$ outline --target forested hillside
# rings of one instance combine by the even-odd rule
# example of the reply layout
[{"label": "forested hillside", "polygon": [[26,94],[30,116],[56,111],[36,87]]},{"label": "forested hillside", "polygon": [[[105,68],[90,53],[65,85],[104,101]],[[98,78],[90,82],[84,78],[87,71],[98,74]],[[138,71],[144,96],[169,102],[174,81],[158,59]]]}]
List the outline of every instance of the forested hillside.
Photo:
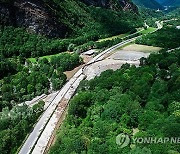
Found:
[{"label": "forested hillside", "polygon": [[[127,30],[129,25],[137,24],[134,21],[133,24],[129,24],[136,15],[135,15],[138,11],[133,9],[137,7],[133,5],[132,4],[128,11],[132,11],[131,13],[122,11],[123,10],[123,6],[121,4],[114,0],[109,3],[105,1],[104,4],[106,7],[99,5],[102,7],[97,8],[92,5],[88,6],[84,4],[81,0],[75,1],[76,0],[54,1],[50,1],[44,0],[47,4],[53,7],[56,11],[53,10],[56,15],[57,15],[58,19],[68,27],[70,31],[68,32],[79,33],[77,34],[97,33],[100,35],[115,33],[114,30],[122,31],[121,27],[122,29],[127,22]],[[97,1],[98,2],[101,0]]]},{"label": "forested hillside", "polygon": [[[50,150],[49,154],[55,154],[60,153],[64,154],[69,153],[82,153],[109,154],[113,153],[132,154],[162,154],[179,153],[180,151],[179,144],[173,144],[169,143],[161,144],[133,143],[133,138],[141,138],[150,137],[163,138],[167,137],[176,138],[180,135],[180,117],[179,119],[180,111],[180,94],[180,74],[179,70],[180,66],[180,50],[178,49],[170,52],[168,49],[180,47],[179,41],[180,31],[176,27],[180,20],[171,20],[168,22],[164,22],[164,27],[154,33],[145,35],[137,40],[136,43],[150,45],[165,48],[158,53],[151,54],[148,58],[140,58],[140,67],[131,66],[128,64],[123,65],[118,71],[109,70],[104,72],[98,77],[89,81],[83,81],[79,87],[77,93],[70,102],[67,117],[64,123],[58,130],[55,143]],[[146,9],[142,16],[146,20],[150,20],[151,17],[154,17],[154,21],[161,20],[165,20],[178,17],[179,16],[173,13],[167,17],[162,12],[158,13],[151,10]],[[127,134],[131,139],[130,144],[123,148],[116,144],[116,136],[122,133]]]},{"label": "forested hillside", "polygon": [[[176,8],[176,9],[171,11],[171,12],[168,13],[168,17],[169,16],[173,18],[175,18],[179,20],[180,20],[180,8]],[[176,24],[179,25],[179,24],[180,23]],[[178,17],[179,18],[177,18],[177,17]]]},{"label": "forested hillside", "polygon": [[[91,41],[97,41],[98,39],[121,34],[135,32],[137,27],[141,27],[143,23],[142,19],[139,17],[137,8],[132,2],[126,1],[121,2],[117,1],[112,1],[104,6],[96,7],[96,5],[90,5],[79,0],[65,0],[61,1],[41,0],[37,1],[33,0],[0,0],[0,84],[0,153],[3,154],[15,153],[27,135],[32,129],[38,118],[41,114],[43,112],[44,102],[40,102],[32,107],[25,106],[17,106],[20,104],[42,94],[48,94],[53,91],[60,90],[66,82],[66,76],[63,72],[71,70],[83,63],[82,60],[77,53],[60,53],[63,52],[70,51],[77,46],[80,46]],[[32,62],[27,59],[32,57],[36,58],[35,62]],[[52,55],[48,59],[41,56]],[[113,41],[113,43],[118,43],[121,39]],[[103,42],[98,45],[100,46],[104,46]]]},{"label": "forested hillside", "polygon": [[159,4],[156,0],[133,0],[134,3],[139,6],[148,8],[153,9],[157,9],[155,10],[159,9],[163,9],[163,6]]},{"label": "forested hillside", "polygon": [[[161,11],[157,13],[156,9],[164,9],[161,5],[154,0],[41,0],[0,0],[0,154],[12,154],[16,153],[26,137],[32,130],[35,124],[44,111],[45,102],[40,101],[30,107],[23,103],[43,94],[49,95],[61,89],[67,81],[66,71],[71,71],[84,63],[79,53],[92,49],[101,49],[100,52],[105,48],[110,47],[132,37],[139,36],[150,29],[143,28],[145,22],[151,26],[164,15]],[[124,149],[119,148],[115,142],[115,137],[120,133],[125,133],[132,136],[168,136],[174,137],[180,135],[179,128],[179,103],[180,99],[179,95],[180,77],[179,79],[180,49],[169,53],[164,49],[160,53],[150,55],[148,59],[142,58],[140,67],[131,66],[127,64],[123,65],[121,69],[114,71],[110,70],[103,73],[101,76],[89,81],[83,81],[78,89],[77,93],[70,102],[67,119],[58,133],[57,141],[49,152],[55,154],[62,153],[66,154],[71,153],[93,153],[98,154],[125,153],[132,153],[143,154],[147,151],[157,154],[172,150],[179,152],[180,148],[176,145],[134,145],[136,149],[131,149],[129,146]],[[173,24],[167,23],[164,28],[152,34],[149,34],[138,39],[135,43],[157,46],[164,48],[172,48],[179,47],[180,33],[176,26],[179,20],[174,20]],[[179,8],[167,16],[170,18],[178,16]],[[138,132],[134,135],[134,129]],[[150,27],[153,31],[156,28]],[[113,39],[104,39],[108,37]]]},{"label": "forested hillside", "polygon": [[180,7],[180,1],[178,0],[173,0],[171,1],[163,4],[169,6],[173,6]]},{"label": "forested hillside", "polygon": [[169,0],[155,0],[160,4],[162,4],[168,1],[171,1]]},{"label": "forested hillside", "polygon": [[126,147],[122,148],[116,144],[116,136],[121,133],[127,134],[133,138],[138,137],[180,137],[180,123],[179,119],[180,99],[180,75],[179,71],[180,63],[180,50],[169,52],[163,50],[156,54],[151,54],[148,59],[142,58],[140,67],[131,66],[127,64],[123,65],[119,70],[115,71],[109,70],[101,74],[101,76],[89,81],[82,82],[76,95],[70,103],[67,118],[63,125],[58,132],[56,143],[50,150],[50,154],[55,154],[60,153],[64,154],[71,153],[86,153],[107,154],[111,153],[138,154],[161,154],[169,153],[172,151],[176,153],[180,152],[180,148],[178,144],[172,144],[168,143],[164,144],[135,144],[131,143]]},{"label": "forested hillside", "polygon": [[[57,53],[62,52],[67,50],[70,44],[80,45],[88,42],[89,41],[97,41],[98,39],[131,31],[135,31],[136,27],[142,26],[142,20],[133,9],[133,4],[131,12],[127,11],[123,11],[120,4],[118,9],[103,8],[91,6],[87,6],[87,5],[79,1],[72,0],[68,1],[47,1],[38,3],[32,0],[33,1],[24,0],[22,4],[18,0],[18,5],[12,1],[8,1],[8,3],[0,3],[0,19],[1,24],[0,29],[0,49],[1,53],[6,57],[18,56],[20,55],[23,57],[34,57]],[[54,39],[49,39],[44,36],[54,37],[52,36],[61,36],[61,29],[57,27],[59,26],[64,28],[63,33],[67,39],[63,40],[58,38]],[[12,8],[15,4],[15,13],[16,17],[11,16],[12,12]],[[49,17],[51,15],[53,15],[53,20],[51,23]],[[42,16],[38,16],[38,10],[41,12]],[[34,32],[41,35],[30,34]],[[56,29],[58,28],[58,32],[56,34]],[[44,31],[44,27],[48,32]],[[31,7],[35,5],[37,7]],[[112,1],[111,5],[114,3]],[[6,6],[11,6],[10,8]],[[20,26],[20,28],[16,27]],[[46,25],[48,28],[47,30]]]},{"label": "forested hillside", "polygon": [[[136,40],[136,43],[141,44],[153,46],[157,46],[169,49],[171,48],[175,48],[180,47],[180,42],[176,40],[180,40],[180,30],[175,27],[177,26],[165,26],[160,30],[159,30],[155,33],[149,34],[140,38]],[[176,20],[178,21],[170,21],[175,24],[175,23],[178,24],[180,20]]]},{"label": "forested hillside", "polygon": [[[44,89],[48,90],[49,86],[48,79],[55,75],[41,77],[37,77],[45,80],[43,81],[36,81],[40,83],[38,84],[45,83],[43,88],[41,88],[41,92],[37,92],[36,82],[32,85],[28,85],[30,80],[25,83],[17,84],[19,82],[14,82],[11,80],[16,78],[20,80],[21,73],[24,72],[24,76],[31,76],[35,70],[37,74],[32,77],[43,76],[42,72],[40,76],[39,65],[41,64],[33,65],[23,66],[29,57],[41,57],[41,56],[57,54],[69,50],[73,46],[78,46],[91,41],[96,41],[100,38],[128,32],[134,32],[136,27],[142,26],[142,21],[135,12],[123,11],[123,7],[118,3],[119,7],[114,9],[89,6],[79,1],[74,0],[56,1],[49,1],[47,0],[36,2],[32,0],[14,1],[7,1],[3,0],[0,4],[1,25],[0,26],[0,54],[1,62],[0,69],[2,73],[0,75],[1,83],[0,88],[1,95],[0,100],[1,108],[8,106],[14,106],[10,103],[12,99],[10,93],[15,94],[17,90],[13,85],[19,86],[18,88],[21,95],[16,95],[17,98],[14,98],[15,104],[21,103],[21,102],[26,100],[25,97],[29,99],[42,93]],[[38,35],[32,32],[29,32],[28,26],[35,27],[39,27],[34,31],[39,30],[42,28],[39,24],[41,21],[43,26],[47,26],[51,28],[60,23],[66,27],[68,39],[52,38],[47,38],[44,32],[40,33],[37,31]],[[69,68],[63,68],[63,66],[57,66],[61,67],[60,74],[64,71],[69,70],[80,64],[80,59],[76,54],[73,60],[73,55],[64,56],[64,54],[60,59],[64,60],[64,59],[72,61],[69,66]],[[48,15],[53,15],[53,22],[50,22]],[[16,19],[11,16],[12,10],[16,14]],[[51,69],[51,71],[58,69],[51,66],[45,66]],[[32,96],[22,97],[22,95],[26,95],[28,94],[32,94]],[[49,28],[49,37],[53,33]],[[58,88],[60,88],[64,82],[64,78],[63,81]],[[37,15],[38,10],[42,16]],[[46,62],[45,65],[53,65]],[[7,92],[8,97],[4,96]],[[17,6],[13,10],[13,6]],[[39,22],[31,22],[34,20]],[[111,5],[116,3],[111,2]],[[18,16],[21,11],[21,16]],[[23,25],[19,25],[20,22]],[[1,103],[5,101],[7,103]],[[47,25],[46,22],[49,22]],[[21,97],[21,100],[18,98]]]},{"label": "forested hillside", "polygon": [[180,6],[180,1],[178,0],[155,0],[158,2],[162,5],[165,6]]},{"label": "forested hillside", "polygon": [[64,53],[51,57],[49,62],[46,58],[40,59],[35,63],[28,61],[26,66],[22,65],[21,59],[6,59],[0,56],[0,69],[1,73],[0,80],[0,138],[0,154],[12,153],[16,153],[15,152],[21,144],[25,137],[27,133],[31,130],[33,125],[36,121],[38,117],[43,111],[43,104],[36,105],[32,108],[26,106],[18,107],[18,104],[32,99],[37,96],[39,96],[42,94],[47,94],[53,90],[59,90],[65,84],[66,80],[66,75],[62,72],[69,70],[71,70],[82,62],[78,54],[73,54]]},{"label": "forested hillside", "polygon": [[[70,0],[58,1],[42,0],[38,1],[32,0],[24,0],[20,1],[16,0],[6,1],[6,3],[1,1],[0,6],[0,23],[4,25],[10,25],[24,27],[30,32],[33,32],[51,37],[65,37],[75,35],[82,35],[80,34],[88,35],[92,34],[97,35],[103,35],[107,34],[112,35],[116,33],[120,33],[129,30],[135,26],[139,25],[141,23],[135,23],[134,17],[137,21],[138,15],[137,17],[138,12],[137,8],[134,4],[127,1],[123,3],[118,2],[115,0],[105,3],[106,7],[101,7],[97,8],[91,4],[91,6],[87,5],[80,0]],[[124,6],[127,8],[123,11]],[[126,26],[126,30],[122,28]],[[128,5],[128,7],[125,6]]]}]

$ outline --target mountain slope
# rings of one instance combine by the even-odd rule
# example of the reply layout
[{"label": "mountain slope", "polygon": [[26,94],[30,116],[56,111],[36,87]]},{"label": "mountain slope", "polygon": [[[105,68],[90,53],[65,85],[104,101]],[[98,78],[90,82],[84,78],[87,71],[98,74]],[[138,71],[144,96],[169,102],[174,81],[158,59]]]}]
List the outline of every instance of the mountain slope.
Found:
[{"label": "mountain slope", "polygon": [[171,0],[156,0],[159,4],[163,5],[163,3],[165,3]]},{"label": "mountain slope", "polygon": [[156,0],[157,2],[164,6],[180,6],[180,0]]},{"label": "mountain slope", "polygon": [[[82,33],[82,31],[89,31],[89,29],[96,29],[99,27],[98,31],[102,29],[107,29],[106,34],[107,31],[112,32],[115,25],[123,26],[123,21],[126,28],[127,27],[126,23],[133,14],[137,14],[138,11],[136,6],[128,0],[121,0],[117,1],[113,0],[109,1],[100,0],[96,1],[92,0],[65,0],[61,1],[49,0],[38,0],[40,1],[32,0],[12,0],[10,1],[0,0],[0,25],[12,25],[16,27],[25,27],[28,31],[37,33],[38,34],[44,35],[52,37],[59,37],[63,38],[72,34]],[[130,11],[132,12],[130,16],[124,14],[126,10]],[[99,6],[102,8],[97,8],[94,6]],[[109,26],[111,28],[109,31]]]},{"label": "mountain slope", "polygon": [[106,8],[117,9],[129,10],[135,12],[137,12],[137,8],[131,1],[127,0],[82,0],[83,2],[89,5],[92,5]]},{"label": "mountain slope", "polygon": [[163,6],[158,3],[157,1],[153,0],[132,0],[135,4],[139,6],[148,8],[153,9],[163,9]]},{"label": "mountain slope", "polygon": [[163,3],[163,5],[168,6],[180,6],[180,1],[178,0],[170,0],[172,1],[167,1]]},{"label": "mountain slope", "polygon": [[52,12],[45,4],[43,1],[27,0],[23,0],[7,1],[5,2],[1,0],[0,7],[0,24],[3,25],[10,25],[16,27],[25,27],[29,32],[33,32],[44,35],[55,37],[64,37],[67,30],[67,28],[65,28],[65,25],[56,19],[55,15]]}]

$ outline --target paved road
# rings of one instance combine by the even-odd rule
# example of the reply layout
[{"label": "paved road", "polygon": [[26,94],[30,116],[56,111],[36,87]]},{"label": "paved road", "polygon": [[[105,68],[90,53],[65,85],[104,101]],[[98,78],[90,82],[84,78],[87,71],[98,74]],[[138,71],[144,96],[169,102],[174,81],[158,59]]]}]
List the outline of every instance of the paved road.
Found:
[{"label": "paved road", "polygon": [[45,127],[47,123],[52,115],[52,114],[56,108],[60,101],[67,92],[69,89],[77,79],[82,73],[82,72],[81,68],[65,85],[59,92],[58,94],[53,101],[40,118],[38,122],[37,123],[22,147],[19,153],[20,154],[27,154],[31,153],[31,152],[35,145],[38,139]]},{"label": "paved road", "polygon": [[80,83],[85,77],[85,75],[81,74],[73,84],[73,88],[70,88],[64,96],[63,98],[58,98],[61,99],[61,100],[58,106],[50,119],[42,133],[39,139],[38,140],[37,145],[36,143],[35,147],[32,152],[34,154],[40,154],[44,153],[45,150],[49,142],[54,131],[55,130],[60,118],[63,116],[64,111],[65,111],[67,106],[69,102],[69,101],[75,92],[78,87]]},{"label": "paved road", "polygon": [[43,114],[40,118],[39,120],[25,142],[20,151],[19,154],[30,154],[28,153],[40,154],[44,153],[44,151],[50,138],[52,134],[56,124],[59,117],[54,119],[59,112],[58,116],[59,115],[63,114],[61,110],[60,112],[56,111],[58,105],[59,105],[63,98],[67,96],[67,100],[68,102],[73,95],[81,80],[83,80],[85,76],[84,77],[83,71],[84,69],[88,69],[88,66],[98,61],[102,60],[113,51],[118,48],[124,45],[133,41],[139,37],[136,37],[122,42],[102,52],[91,60],[91,61],[87,63],[85,67],[81,69],[71,78],[59,92],[58,94]]}]

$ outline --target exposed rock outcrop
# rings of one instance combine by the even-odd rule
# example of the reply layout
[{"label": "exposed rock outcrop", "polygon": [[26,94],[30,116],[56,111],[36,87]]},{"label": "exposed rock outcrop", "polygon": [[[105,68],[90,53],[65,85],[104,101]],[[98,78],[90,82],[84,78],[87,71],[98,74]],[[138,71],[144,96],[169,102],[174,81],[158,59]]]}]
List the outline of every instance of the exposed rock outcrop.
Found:
[{"label": "exposed rock outcrop", "polygon": [[[32,32],[50,37],[65,37],[71,30],[72,29],[66,27],[66,23],[67,22],[63,23],[60,22],[63,15],[67,13],[68,12],[62,12],[65,10],[58,10],[62,15],[56,17],[54,13],[52,13],[58,11],[55,9],[51,8],[51,6],[46,5],[52,1],[48,1],[48,3],[45,3],[44,0],[9,0],[9,2],[4,3],[4,1],[0,0],[0,24],[3,25],[12,25],[16,27],[24,27],[28,30],[26,31]],[[121,10],[128,11],[126,10],[131,11],[137,13],[138,11],[136,5],[135,5],[129,0],[78,0],[85,3],[88,5],[91,5],[106,8],[113,9],[117,11],[123,11]],[[53,4],[55,7],[55,3],[52,2],[52,6]]]},{"label": "exposed rock outcrop", "polygon": [[125,11],[129,10],[134,12],[137,13],[138,13],[138,9],[136,5],[133,5],[135,4],[128,0],[119,0],[119,2],[121,5],[124,11]]},{"label": "exposed rock outcrop", "polygon": [[12,5],[4,4],[0,4],[0,14],[1,24],[5,24],[6,25],[10,24],[19,27],[25,27],[28,31],[37,33],[38,34],[45,35],[51,37],[64,37],[66,32],[66,27],[62,24],[58,22],[57,21],[55,16],[49,12],[45,5],[41,2],[28,0],[16,0]]},{"label": "exposed rock outcrop", "polygon": [[14,23],[13,16],[14,18],[14,8],[7,4],[1,4],[0,2],[0,24],[3,25],[9,25]]}]

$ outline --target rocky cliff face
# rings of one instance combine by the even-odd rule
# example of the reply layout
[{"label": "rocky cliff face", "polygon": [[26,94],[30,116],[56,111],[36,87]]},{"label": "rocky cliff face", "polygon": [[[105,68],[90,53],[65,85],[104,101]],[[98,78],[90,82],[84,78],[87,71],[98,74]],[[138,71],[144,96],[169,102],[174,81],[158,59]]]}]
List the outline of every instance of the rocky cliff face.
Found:
[{"label": "rocky cliff face", "polygon": [[[47,6],[44,2],[44,0],[12,0],[8,3],[5,3],[0,0],[0,25],[12,25],[16,27],[25,27],[29,32],[33,32],[38,34],[45,35],[51,37],[64,37],[68,32],[68,28],[63,23],[59,22],[59,17],[56,18],[56,17],[52,12],[51,8]],[[125,10],[136,12],[137,14],[137,7],[129,0],[79,0],[89,5],[97,6],[101,7],[113,9],[117,11],[123,11],[121,10],[127,11]],[[63,13],[63,11],[59,10],[55,10],[61,12],[59,13]],[[63,17],[64,15],[60,16]],[[49,3],[52,1],[48,2]]]},{"label": "rocky cliff face", "polygon": [[129,0],[119,0],[119,2],[121,5],[124,11],[125,11],[129,10],[134,12],[137,13],[138,13],[138,9],[136,5],[135,5]]},{"label": "rocky cliff face", "polygon": [[14,8],[7,4],[0,4],[0,24],[3,25],[9,25],[15,22],[13,20],[14,18]]},{"label": "rocky cliff face", "polygon": [[0,18],[1,24],[10,25],[8,24],[19,27],[24,27],[28,30],[26,31],[34,32],[38,34],[45,35],[51,37],[63,37],[65,36],[66,28],[64,25],[58,22],[57,21],[54,15],[50,13],[44,4],[44,3],[36,1],[26,0],[17,0],[12,4],[0,4]]}]

